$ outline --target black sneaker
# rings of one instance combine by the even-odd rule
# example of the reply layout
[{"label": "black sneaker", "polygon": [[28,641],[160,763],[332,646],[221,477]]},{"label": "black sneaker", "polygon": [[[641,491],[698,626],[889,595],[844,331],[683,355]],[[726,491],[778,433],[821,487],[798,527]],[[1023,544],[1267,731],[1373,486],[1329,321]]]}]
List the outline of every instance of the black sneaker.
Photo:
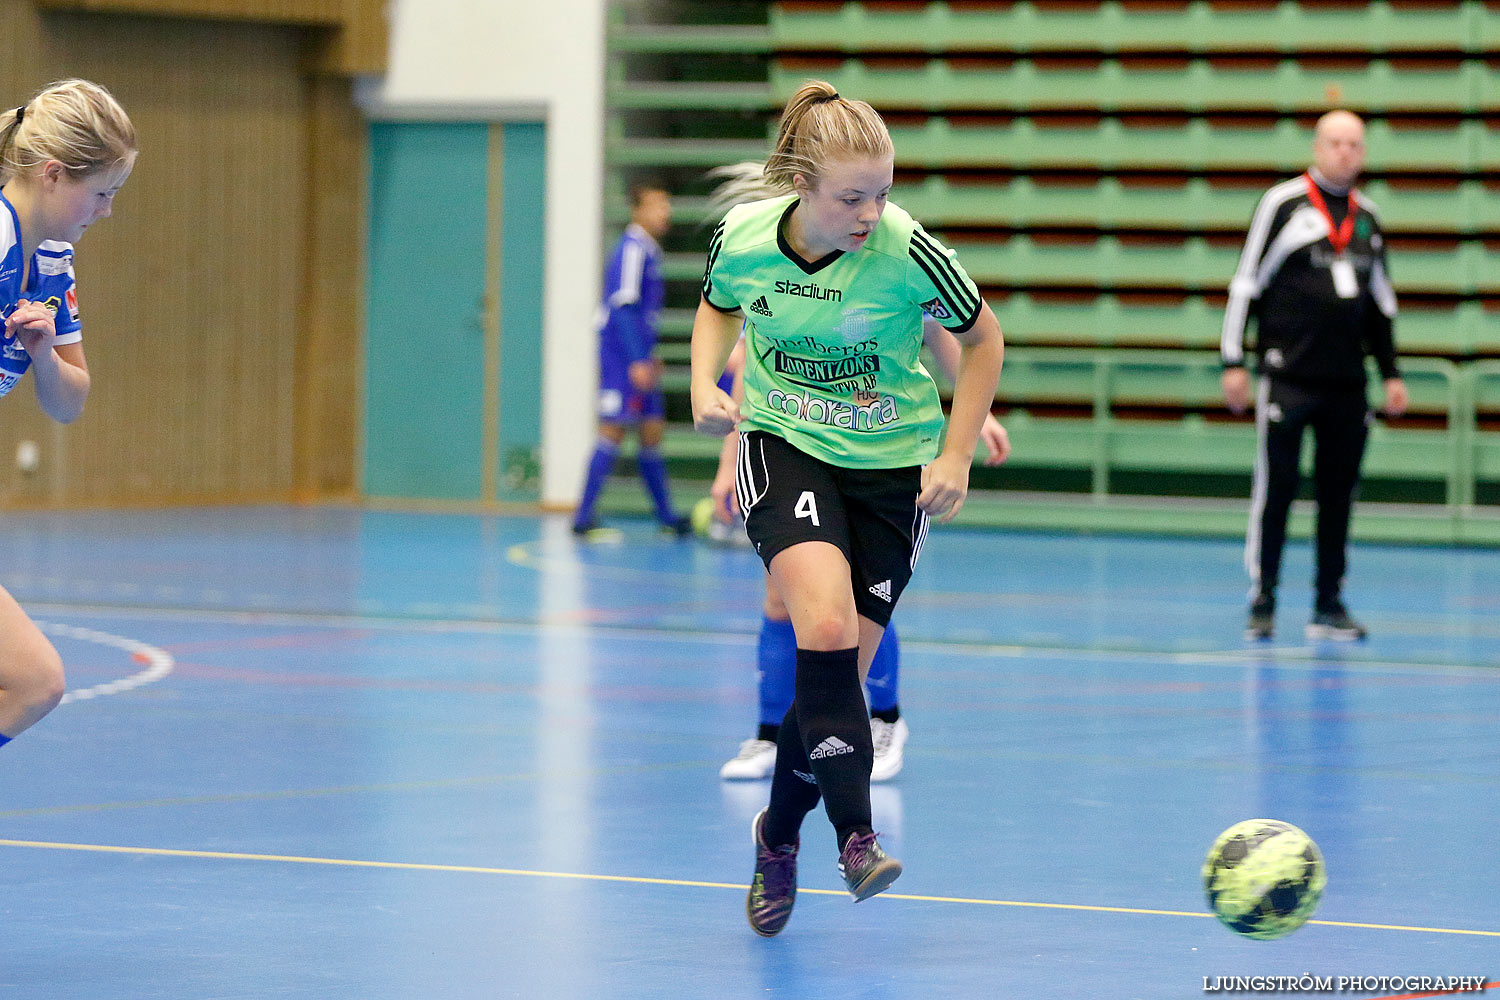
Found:
[{"label": "black sneaker", "polygon": [[876,840],[876,834],[852,835],[841,852],[838,865],[849,891],[855,902],[862,901],[888,888],[899,876],[903,870],[901,863],[885,854]]},{"label": "black sneaker", "polygon": [[594,521],[579,523],[574,523],[571,528],[572,534],[581,541],[599,544],[611,544],[618,543],[623,540],[624,534],[620,529],[602,526]]},{"label": "black sneaker", "polygon": [[1306,637],[1311,640],[1362,641],[1367,638],[1367,630],[1364,625],[1353,619],[1342,604],[1338,603],[1324,607],[1315,611],[1305,631]]},{"label": "black sneaker", "polygon": [[1274,636],[1274,620],[1275,606],[1274,599],[1267,596],[1259,596],[1252,602],[1243,636],[1246,641],[1268,641]]},{"label": "black sneaker", "polygon": [[796,889],[796,862],[799,842],[770,848],[762,840],[762,826],[767,810],[763,808],[752,821],[752,836],[756,852],[756,865],[746,904],[747,915],[752,929],[763,937],[775,936],[783,929],[789,919],[795,901]]},{"label": "black sneaker", "polygon": [[668,522],[661,522],[658,529],[659,533],[664,536],[682,538],[692,536],[694,532],[691,519],[687,517],[677,517]]}]

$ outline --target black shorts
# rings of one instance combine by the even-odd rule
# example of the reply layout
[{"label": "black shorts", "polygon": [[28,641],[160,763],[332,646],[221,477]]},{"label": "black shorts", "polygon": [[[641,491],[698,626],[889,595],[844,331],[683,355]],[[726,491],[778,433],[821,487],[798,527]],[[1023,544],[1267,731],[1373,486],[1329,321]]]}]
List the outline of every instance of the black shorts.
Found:
[{"label": "black shorts", "polygon": [[738,501],[745,516],[747,533],[767,568],[775,555],[794,544],[821,540],[839,547],[849,563],[857,613],[885,627],[894,608],[910,578],[927,532],[928,516],[915,505],[921,490],[921,466],[886,469],[851,469],[832,465],[799,451],[778,436],[754,430],[740,436],[737,484]]}]

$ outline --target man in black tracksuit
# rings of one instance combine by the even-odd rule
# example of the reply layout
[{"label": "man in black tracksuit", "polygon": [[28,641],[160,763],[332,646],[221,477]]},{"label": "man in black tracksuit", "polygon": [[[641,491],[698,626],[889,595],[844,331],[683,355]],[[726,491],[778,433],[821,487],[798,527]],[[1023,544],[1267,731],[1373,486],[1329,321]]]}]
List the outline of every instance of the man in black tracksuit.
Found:
[{"label": "man in black tracksuit", "polygon": [[1397,306],[1385,262],[1384,241],[1375,207],[1352,188],[1364,161],[1364,123],[1347,111],[1332,111],[1319,120],[1314,137],[1314,165],[1303,175],[1272,187],[1259,201],[1229,294],[1222,335],[1223,388],[1230,410],[1242,413],[1251,402],[1243,338],[1250,315],[1256,317],[1259,385],[1255,405],[1258,439],[1245,563],[1253,584],[1246,639],[1268,639],[1273,635],[1275,600],[1289,509],[1299,484],[1299,457],[1304,428],[1312,426],[1315,440],[1314,478],[1317,507],[1315,601],[1307,637],[1346,640],[1364,639],[1367,630],[1350,616],[1341,599],[1349,523],[1368,427],[1372,419],[1366,395],[1365,354],[1373,356],[1383,379],[1386,413],[1399,415],[1407,406],[1407,392],[1397,369],[1392,328]]}]

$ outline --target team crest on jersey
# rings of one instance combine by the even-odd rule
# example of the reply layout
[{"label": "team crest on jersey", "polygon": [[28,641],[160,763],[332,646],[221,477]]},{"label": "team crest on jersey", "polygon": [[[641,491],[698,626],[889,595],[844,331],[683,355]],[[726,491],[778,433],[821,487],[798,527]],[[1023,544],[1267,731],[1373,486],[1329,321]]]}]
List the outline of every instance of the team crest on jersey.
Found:
[{"label": "team crest on jersey", "polygon": [[954,319],[953,315],[937,296],[921,304],[921,308],[932,318],[939,321]]},{"label": "team crest on jersey", "polygon": [[843,315],[840,329],[840,333],[845,343],[851,344],[866,340],[870,335],[872,323],[867,312],[863,310],[846,310]]},{"label": "team crest on jersey", "polygon": [[49,297],[42,303],[44,307],[55,315],[60,309],[62,305],[62,299],[55,295]]}]

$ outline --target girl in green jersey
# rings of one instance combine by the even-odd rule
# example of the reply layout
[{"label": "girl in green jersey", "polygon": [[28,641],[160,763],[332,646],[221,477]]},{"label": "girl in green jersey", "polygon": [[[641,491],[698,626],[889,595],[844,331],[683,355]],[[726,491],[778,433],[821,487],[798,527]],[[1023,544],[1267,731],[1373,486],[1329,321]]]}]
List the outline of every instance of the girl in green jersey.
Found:
[{"label": "girl in green jersey", "polygon": [[[888,888],[902,868],[880,848],[870,824],[869,781],[873,749],[860,685],[921,548],[929,515],[949,521],[963,505],[976,443],[993,399],[1003,359],[1003,341],[997,320],[951,253],[888,199],[895,155],[885,124],[867,103],[844,99],[826,82],[811,81],[789,99],[764,176],[784,196],[732,208],[714,235],[692,338],[692,403],[696,429],[717,436],[741,429],[737,494],[748,532],[790,614],[798,649],[794,700],[780,728],[770,802],[752,825],[757,861],[746,912],[756,933],[771,936],[783,929],[794,903],[800,825],[821,797],[836,832],[842,875],[856,902]],[[953,332],[963,346],[945,435],[936,387],[919,362],[924,311]],[[747,348],[744,408],[716,384],[743,324]]]}]

